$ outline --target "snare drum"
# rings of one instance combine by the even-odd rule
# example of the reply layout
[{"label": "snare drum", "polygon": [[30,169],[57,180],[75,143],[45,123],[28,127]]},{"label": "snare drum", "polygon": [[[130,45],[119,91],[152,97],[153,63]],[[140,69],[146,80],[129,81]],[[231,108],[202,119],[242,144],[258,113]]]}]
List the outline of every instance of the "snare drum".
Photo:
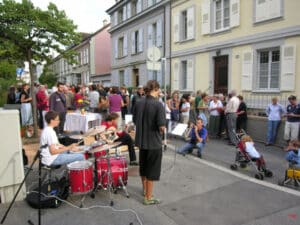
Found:
[{"label": "snare drum", "polygon": [[[111,167],[111,171],[112,185],[114,188],[118,187],[122,187],[122,183],[125,185],[127,184],[128,176],[128,169],[125,157],[110,157],[106,158],[98,158],[96,163],[97,167],[98,182],[98,186],[99,186],[103,188],[107,188],[108,184],[108,160],[109,160]],[[120,180],[121,179],[122,182],[121,183]]]},{"label": "snare drum", "polygon": [[93,176],[93,164],[89,161],[77,161],[67,165],[68,169],[69,177],[70,189],[71,193],[76,194],[84,194],[88,193],[92,191],[94,187]]},{"label": "snare drum", "polygon": [[79,146],[77,147],[81,150],[80,151],[74,152],[69,152],[72,153],[79,153],[83,154],[86,160],[89,158],[89,154],[90,146]]}]

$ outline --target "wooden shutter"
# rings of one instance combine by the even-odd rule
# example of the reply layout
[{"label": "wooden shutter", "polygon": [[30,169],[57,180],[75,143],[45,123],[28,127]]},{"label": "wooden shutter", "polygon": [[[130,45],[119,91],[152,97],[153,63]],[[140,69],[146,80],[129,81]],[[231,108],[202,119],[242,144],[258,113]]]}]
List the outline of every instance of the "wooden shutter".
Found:
[{"label": "wooden shutter", "polygon": [[173,76],[173,85],[172,89],[173,91],[175,90],[179,90],[179,79],[180,67],[179,62],[177,59],[175,63],[174,61]]},{"label": "wooden shutter", "polygon": [[201,5],[201,18],[202,32],[203,36],[205,34],[209,34],[210,32],[210,1],[208,0],[204,0]]},{"label": "wooden shutter", "polygon": [[143,52],[143,36],[144,38],[143,33],[143,28],[140,28],[138,34],[138,52]]},{"label": "wooden shutter", "polygon": [[125,34],[124,37],[123,42],[124,40],[123,47],[123,56],[127,56],[128,52],[126,51],[128,51],[128,47],[127,34]]},{"label": "wooden shutter", "polygon": [[195,7],[190,7],[192,8],[187,9],[187,39],[191,39],[195,38]]},{"label": "wooden shutter", "polygon": [[180,40],[180,32],[179,28],[180,22],[180,18],[179,13],[175,13],[173,19],[174,17],[173,33],[173,41],[175,42],[179,42]]},{"label": "wooden shutter", "polygon": [[252,90],[252,86],[253,68],[253,51],[248,51],[243,53],[242,70],[241,85],[241,89],[244,90],[248,90],[248,91]]},{"label": "wooden shutter", "polygon": [[148,39],[148,48],[152,46],[153,44],[153,28],[152,24],[149,24],[148,27],[148,31],[147,35]]},{"label": "wooden shutter", "polygon": [[155,46],[161,47],[162,45],[162,33],[163,35],[162,31],[163,27],[162,29],[162,21],[163,20],[159,19],[156,24],[157,31],[156,34],[157,45]]},{"label": "wooden shutter", "polygon": [[187,90],[191,90],[192,91],[194,87],[194,60],[190,59],[191,60],[187,60]]},{"label": "wooden shutter", "polygon": [[256,14],[255,22],[259,22],[267,19],[268,17],[269,12],[269,8],[268,5],[269,7],[268,1],[270,0],[255,0]]},{"label": "wooden shutter", "polygon": [[148,7],[149,7],[153,5],[153,0],[149,0],[147,1],[148,3]]},{"label": "wooden shutter", "polygon": [[131,3],[128,3],[127,6],[127,17],[126,15],[127,19],[131,17]]},{"label": "wooden shutter", "polygon": [[114,57],[117,58],[118,58],[118,39],[114,39]]},{"label": "wooden shutter", "polygon": [[286,45],[285,45],[281,47],[281,55],[282,53],[281,62],[281,85],[280,90],[283,91],[294,91],[295,89],[295,78],[296,58],[296,46]]},{"label": "wooden shutter", "polygon": [[137,14],[141,12],[142,10],[142,0],[137,0],[136,7],[136,12]]},{"label": "wooden shutter", "polygon": [[269,16],[270,20],[272,18],[280,17],[281,15],[281,0],[269,0]]},{"label": "wooden shutter", "polygon": [[131,54],[135,54],[136,53],[135,48],[136,50],[136,43],[135,36],[135,32],[134,30],[131,34]]},{"label": "wooden shutter", "polygon": [[125,21],[127,17],[126,16],[127,10],[126,9],[126,5],[124,5],[123,8],[123,16],[122,21]]},{"label": "wooden shutter", "polygon": [[113,15],[114,19],[114,23],[112,24],[117,25],[118,23],[118,13],[116,10]]},{"label": "wooden shutter", "polygon": [[230,5],[230,26],[232,27],[239,26],[240,24],[240,0],[231,0]]}]

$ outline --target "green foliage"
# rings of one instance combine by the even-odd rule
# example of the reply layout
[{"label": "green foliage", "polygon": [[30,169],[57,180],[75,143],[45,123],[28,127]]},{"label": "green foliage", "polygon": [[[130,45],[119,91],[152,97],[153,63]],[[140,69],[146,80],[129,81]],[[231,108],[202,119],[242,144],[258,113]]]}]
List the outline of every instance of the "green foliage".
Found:
[{"label": "green foliage", "polygon": [[46,69],[45,68],[39,79],[39,83],[43,84],[47,84],[48,86],[49,87],[53,87],[57,82],[57,78],[53,72]]},{"label": "green foliage", "polygon": [[13,64],[7,60],[0,60],[0,78],[7,79],[15,79],[16,77],[16,64]]},{"label": "green foliage", "polygon": [[14,85],[15,87],[17,82],[15,78],[6,79],[1,77],[0,78],[0,107],[3,107],[4,104],[6,104],[8,91],[9,87],[13,85]]}]

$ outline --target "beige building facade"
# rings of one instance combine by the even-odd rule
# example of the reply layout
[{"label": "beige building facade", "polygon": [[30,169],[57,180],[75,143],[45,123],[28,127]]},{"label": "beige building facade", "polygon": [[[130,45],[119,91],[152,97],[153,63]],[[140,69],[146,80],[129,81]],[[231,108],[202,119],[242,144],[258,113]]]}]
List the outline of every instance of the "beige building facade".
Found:
[{"label": "beige building facade", "polygon": [[273,96],[278,96],[282,101],[286,101],[287,95],[294,94],[300,97],[300,65],[299,61],[300,55],[300,14],[298,10],[300,6],[300,1],[296,0],[174,0],[171,5],[171,35],[171,70],[172,90],[180,90],[184,92],[194,92],[198,90],[211,94],[216,93],[226,94],[233,89],[246,98],[249,107],[258,108],[264,108]]}]

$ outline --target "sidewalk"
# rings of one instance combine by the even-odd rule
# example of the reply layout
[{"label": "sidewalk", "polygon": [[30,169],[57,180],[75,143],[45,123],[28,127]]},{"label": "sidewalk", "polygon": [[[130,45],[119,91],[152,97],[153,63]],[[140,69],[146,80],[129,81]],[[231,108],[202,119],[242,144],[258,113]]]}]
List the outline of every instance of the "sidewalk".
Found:
[{"label": "sidewalk", "polygon": [[[164,155],[163,161],[161,181],[156,183],[154,187],[154,195],[164,201],[158,206],[144,206],[140,179],[138,175],[138,167],[129,167],[129,178],[127,188],[131,198],[126,198],[123,191],[113,194],[114,208],[122,211],[115,211],[108,207],[110,201],[109,194],[103,190],[98,191],[94,200],[88,196],[84,202],[84,207],[94,207],[88,210],[75,208],[65,204],[56,209],[47,209],[42,211],[42,224],[61,225],[105,224],[116,225],[133,224],[156,225],[250,225],[300,225],[300,192],[278,186],[269,182],[259,181],[248,175],[252,170],[243,171],[242,173],[231,171],[225,161],[232,162],[234,151],[231,146],[224,146],[222,141],[214,140],[209,142],[201,159],[188,155],[184,157],[174,153],[174,148],[182,141],[173,139]],[[27,224],[28,218],[37,225],[37,210],[32,209],[24,202],[17,202],[9,214],[4,224]],[[69,195],[68,201],[79,204],[80,196]],[[218,155],[222,155],[226,159],[220,159],[217,164],[210,161],[216,157],[216,151],[220,151]],[[0,205],[0,216],[2,217],[9,204]],[[140,224],[135,214],[142,220]],[[266,156],[267,162],[272,160]],[[128,208],[131,211],[123,211]],[[268,155],[272,153],[264,152]]]}]

